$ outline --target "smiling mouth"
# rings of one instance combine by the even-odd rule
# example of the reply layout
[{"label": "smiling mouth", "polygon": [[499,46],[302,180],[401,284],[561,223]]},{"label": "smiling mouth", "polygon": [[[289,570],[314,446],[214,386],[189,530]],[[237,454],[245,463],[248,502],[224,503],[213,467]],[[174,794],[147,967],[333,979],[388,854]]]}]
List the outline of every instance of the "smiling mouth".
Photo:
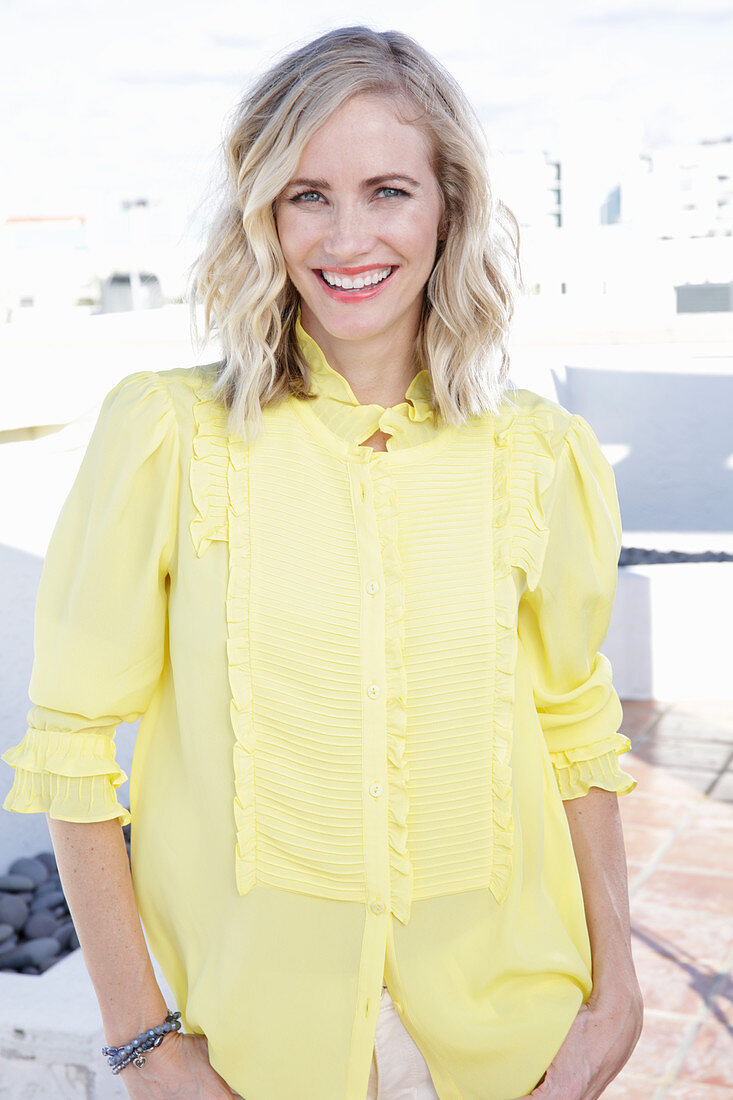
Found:
[{"label": "smiling mouth", "polygon": [[323,282],[330,288],[345,291],[358,291],[378,286],[388,280],[397,268],[393,266],[385,266],[351,276],[321,269],[317,272]]}]

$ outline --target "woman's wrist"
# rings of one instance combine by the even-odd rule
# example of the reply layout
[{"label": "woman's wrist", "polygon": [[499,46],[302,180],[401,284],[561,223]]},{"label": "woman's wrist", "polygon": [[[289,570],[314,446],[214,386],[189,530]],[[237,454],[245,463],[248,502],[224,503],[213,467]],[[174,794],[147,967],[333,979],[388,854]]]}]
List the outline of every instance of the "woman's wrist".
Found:
[{"label": "woman's wrist", "polygon": [[102,1053],[108,1060],[114,1074],[118,1074],[132,1062],[139,1069],[147,1063],[146,1055],[151,1050],[157,1049],[167,1035],[180,1029],[180,1011],[167,1012],[165,1019],[153,1026],[129,1038],[127,1042],[116,1046],[106,1046],[102,1048]]},{"label": "woman's wrist", "polygon": [[166,1016],[168,1008],[161,992],[156,982],[155,989],[150,991],[148,995],[135,1004],[134,1008],[129,1005],[127,997],[118,1004],[106,1003],[102,1012],[104,1036],[108,1046],[115,1047],[127,1042],[129,1038],[160,1023]]},{"label": "woman's wrist", "polygon": [[588,1002],[590,1007],[614,1015],[619,1011],[639,1013],[643,1012],[643,1002],[641,990],[631,956],[626,960],[618,960],[617,965],[607,966],[597,972],[594,967],[593,988]]}]

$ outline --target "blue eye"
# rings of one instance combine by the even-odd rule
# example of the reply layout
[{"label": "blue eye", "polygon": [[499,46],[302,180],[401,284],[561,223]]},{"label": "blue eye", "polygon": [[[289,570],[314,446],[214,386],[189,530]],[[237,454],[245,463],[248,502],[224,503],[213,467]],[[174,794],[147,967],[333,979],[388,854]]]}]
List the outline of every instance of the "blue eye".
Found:
[{"label": "blue eye", "polygon": [[318,191],[303,191],[291,197],[290,201],[296,203],[302,200],[313,201],[308,197],[314,196],[318,199],[323,198]]},{"label": "blue eye", "polygon": [[385,197],[391,197],[407,195],[407,192],[399,188],[385,186],[385,187],[380,188],[380,192],[391,192]]}]

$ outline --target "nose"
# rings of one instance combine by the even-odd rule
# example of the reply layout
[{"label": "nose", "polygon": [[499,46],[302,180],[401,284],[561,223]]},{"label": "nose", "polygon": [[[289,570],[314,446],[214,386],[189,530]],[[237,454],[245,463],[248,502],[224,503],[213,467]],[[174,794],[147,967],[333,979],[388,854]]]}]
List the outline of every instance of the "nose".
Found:
[{"label": "nose", "polygon": [[340,203],[334,205],[327,230],[323,242],[324,248],[336,260],[344,262],[368,255],[372,251],[375,239],[375,235],[368,214],[359,203]]}]

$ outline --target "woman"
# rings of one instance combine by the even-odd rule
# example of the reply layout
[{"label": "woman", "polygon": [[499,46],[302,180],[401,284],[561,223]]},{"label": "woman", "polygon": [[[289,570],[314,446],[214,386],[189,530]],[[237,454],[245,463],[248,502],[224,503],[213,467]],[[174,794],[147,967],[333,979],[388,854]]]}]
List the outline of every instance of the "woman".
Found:
[{"label": "woman", "polygon": [[[529,391],[508,392],[505,340],[512,313],[517,246],[508,212],[492,200],[481,131],[460,90],[433,58],[405,35],[356,27],[331,32],[282,59],[260,79],[237,110],[226,145],[229,184],[192,284],[226,353],[219,365],[129,375],[108,394],[78,476],[52,537],[39,590],[29,731],[4,758],[18,770],[6,808],[47,814],[64,885],[112,1047],[162,1023],[167,1007],[154,978],[139,918],[176,998],[184,1027],[121,1075],[133,1100],[239,1096],[252,1100],[428,1100],[594,1100],[625,1063],[640,1033],[641,1000],[631,959],[626,874],[616,795],[635,786],[616,758],[629,747],[608,661],[599,653],[613,602],[621,528],[613,475],[587,422]],[[142,715],[131,776],[130,815],[114,795],[125,776],[114,761],[113,729]],[[120,826],[133,821],[131,881]]]}]

